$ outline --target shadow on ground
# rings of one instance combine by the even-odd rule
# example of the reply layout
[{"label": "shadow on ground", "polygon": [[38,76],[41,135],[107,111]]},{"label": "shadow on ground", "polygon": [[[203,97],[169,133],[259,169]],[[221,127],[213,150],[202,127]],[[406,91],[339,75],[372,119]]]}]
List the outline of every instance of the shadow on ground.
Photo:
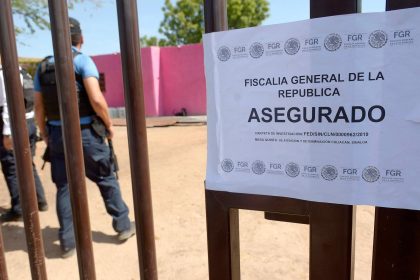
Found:
[{"label": "shadow on ground", "polygon": [[[2,224],[2,228],[4,247],[5,252],[17,251],[21,251],[28,252],[27,247],[25,236],[25,231],[22,222],[9,222]],[[44,245],[45,253],[45,257],[49,259],[60,258],[61,254],[58,238],[58,228],[53,228],[48,226],[42,229],[42,234]],[[121,243],[116,237],[115,235],[109,235],[102,232],[96,231],[92,231],[92,241],[98,243],[119,244]]]}]

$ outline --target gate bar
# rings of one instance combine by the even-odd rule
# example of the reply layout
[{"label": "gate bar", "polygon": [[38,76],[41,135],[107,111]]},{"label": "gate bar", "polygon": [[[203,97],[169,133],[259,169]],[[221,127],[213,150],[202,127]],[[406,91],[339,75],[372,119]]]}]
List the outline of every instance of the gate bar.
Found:
[{"label": "gate bar", "polygon": [[23,88],[21,83],[17,53],[11,4],[11,0],[2,0],[0,3],[0,50],[2,59],[7,100],[10,116],[13,139],[14,150],[21,203],[24,225],[31,271],[32,279],[47,279],[44,255],[43,243],[40,226],[32,165],[32,158],[30,149],[28,132],[25,115]]},{"label": "gate bar", "polygon": [[157,272],[155,247],[154,232],[153,214],[150,181],[148,151],[147,134],[145,116],[143,84],[141,69],[141,62],[137,5],[135,0],[116,0],[118,16],[119,33],[121,49],[121,54],[124,83],[124,89],[129,148],[133,198],[135,213],[138,252],[140,272],[141,279],[152,280],[158,279]]},{"label": "gate bar", "polygon": [[375,222],[372,267],[372,280],[419,280],[420,276],[420,211],[401,209],[396,209],[377,207],[375,209]]},{"label": "gate bar", "polygon": [[237,212],[231,210],[241,209],[279,213],[286,213],[290,215],[297,215],[308,218],[310,222],[310,252],[309,256],[310,262],[310,279],[317,280],[353,279],[354,249],[354,237],[355,207],[346,205],[313,202],[289,198],[224,192],[211,190],[206,190],[206,211],[209,269],[210,279],[221,280],[221,279],[232,280],[240,279],[239,250],[239,242],[237,218]]},{"label": "gate bar", "polygon": [[347,0],[343,1],[339,0],[310,0],[310,18],[326,17],[327,16],[341,15],[353,13],[361,13],[361,0]]},{"label": "gate bar", "polygon": [[[206,190],[206,203],[207,231],[209,266],[209,279],[220,279],[232,280],[240,279],[238,221],[238,214],[237,209],[243,209],[281,213],[282,217],[290,217],[296,223],[295,215],[303,218],[298,221],[310,223],[310,279],[353,279],[354,247],[354,232],[355,210],[353,206],[322,203],[279,197],[244,194]],[[227,30],[226,0],[205,0],[205,23],[206,33]],[[317,17],[338,14],[354,13],[360,11],[360,0],[347,0],[343,1],[329,0],[322,0],[322,5],[315,5],[315,1],[311,0],[311,17]],[[273,215],[274,219],[279,215]]]},{"label": "gate bar", "polygon": [[[209,279],[225,279],[238,280],[241,278],[240,273],[240,247],[239,224],[239,209],[230,208],[217,200],[213,193],[206,190],[205,195],[208,254]],[[227,0],[204,0],[205,33],[215,32],[228,30],[227,5]]]},{"label": "gate bar", "polygon": [[76,242],[78,261],[80,279],[96,279],[89,214],[88,203],[86,188],[84,161],[82,149],[81,132],[75,79],[69,29],[70,31],[67,4],[66,0],[49,0],[49,10],[54,51],[56,75],[58,94],[62,124],[62,132],[64,144],[67,177],[69,185]]},{"label": "gate bar", "polygon": [[[354,279],[354,253],[355,235],[356,207],[349,205],[344,205],[310,202],[310,279]],[[361,13],[361,0],[310,0],[310,19],[314,18],[355,13]],[[341,275],[335,273],[342,273],[340,278],[333,275]],[[336,246],[335,250],[329,247]],[[341,244],[342,240],[346,243]]]},{"label": "gate bar", "polygon": [[388,11],[401,9],[419,7],[420,5],[420,1],[418,0],[406,0],[402,1],[398,0],[387,0],[386,3],[386,10]]},{"label": "gate bar", "polygon": [[[397,280],[401,279],[410,280],[420,280],[420,211],[401,209],[395,209],[380,207],[375,207],[375,222],[373,252],[372,267],[372,280]],[[408,8],[420,7],[420,0],[386,0],[386,11]]]},{"label": "gate bar", "polygon": [[6,263],[4,251],[4,243],[3,239],[2,230],[0,226],[0,280],[8,280],[7,268]]},{"label": "gate bar", "polygon": [[205,33],[208,33],[228,30],[227,8],[227,4],[226,0],[216,1],[218,0],[204,0],[204,6],[205,28]]}]

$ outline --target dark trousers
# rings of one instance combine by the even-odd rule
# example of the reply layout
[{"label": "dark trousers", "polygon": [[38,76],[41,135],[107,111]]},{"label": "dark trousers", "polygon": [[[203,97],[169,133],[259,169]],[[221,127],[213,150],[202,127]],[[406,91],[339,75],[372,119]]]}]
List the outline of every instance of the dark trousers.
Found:
[{"label": "dark trousers", "polygon": [[[86,176],[98,186],[108,214],[112,215],[112,223],[113,227],[116,232],[121,232],[130,228],[130,221],[128,217],[128,208],[122,198],[119,184],[114,174],[113,169],[114,168],[110,159],[110,151],[108,146],[103,138],[98,136],[90,127],[81,129],[82,137],[83,151]],[[57,213],[60,225],[59,234],[60,243],[63,248],[70,248],[75,247],[75,241],[69,190],[66,172],[63,141],[62,136],[61,127],[48,125],[48,143],[50,154],[52,179],[57,188]]]},{"label": "dark trousers", "polygon": [[[2,134],[3,128],[3,121],[0,116],[0,160],[2,169],[11,198],[12,211],[21,214],[22,212],[20,202],[19,189],[17,177],[17,173],[15,160],[13,150],[6,150],[3,145],[3,138]],[[34,119],[27,120],[27,125],[29,137],[30,146],[32,155],[33,158],[35,154],[36,144],[36,128],[35,124]],[[35,183],[37,198],[39,203],[46,202],[44,190],[34,163],[32,161],[33,168],[33,172]]]}]

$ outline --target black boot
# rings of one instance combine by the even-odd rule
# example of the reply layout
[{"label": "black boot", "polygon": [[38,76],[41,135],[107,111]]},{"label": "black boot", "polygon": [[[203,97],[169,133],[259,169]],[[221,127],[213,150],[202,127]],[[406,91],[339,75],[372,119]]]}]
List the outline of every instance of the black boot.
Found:
[{"label": "black boot", "polygon": [[4,213],[0,216],[0,220],[3,222],[18,221],[22,220],[22,214],[16,212],[11,209],[8,210],[8,211]]}]

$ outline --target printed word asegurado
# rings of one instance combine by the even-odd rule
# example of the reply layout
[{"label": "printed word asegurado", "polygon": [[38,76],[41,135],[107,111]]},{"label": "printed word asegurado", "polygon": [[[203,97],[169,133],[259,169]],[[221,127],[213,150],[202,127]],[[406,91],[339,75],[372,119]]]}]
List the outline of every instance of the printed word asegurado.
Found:
[{"label": "printed word asegurado", "polygon": [[254,122],[265,122],[263,123],[278,122],[282,123],[286,122],[297,123],[301,122],[310,123],[321,123],[325,122],[332,123],[359,123],[365,121],[376,123],[381,122],[385,119],[386,113],[385,108],[379,105],[373,105],[373,106],[366,108],[362,106],[353,106],[347,109],[343,106],[339,106],[338,108],[326,107],[292,107],[288,108],[284,107],[264,107],[258,109],[254,107],[251,109],[248,120],[249,123]]}]

